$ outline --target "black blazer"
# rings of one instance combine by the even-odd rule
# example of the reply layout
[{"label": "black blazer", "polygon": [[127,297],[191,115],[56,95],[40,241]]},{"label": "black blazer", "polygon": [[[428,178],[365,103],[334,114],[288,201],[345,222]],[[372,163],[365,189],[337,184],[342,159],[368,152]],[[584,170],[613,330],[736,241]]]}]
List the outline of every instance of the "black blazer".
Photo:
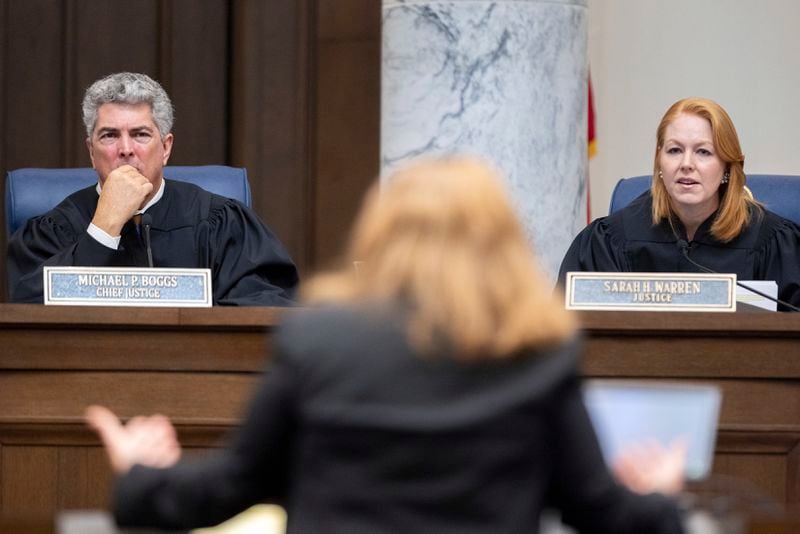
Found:
[{"label": "black blazer", "polygon": [[681,532],[680,518],[674,503],[661,495],[637,496],[617,485],[607,471],[580,396],[576,341],[547,351],[525,353],[509,360],[465,363],[448,356],[421,357],[408,345],[400,314],[374,309],[328,309],[295,311],[287,319],[276,341],[275,354],[244,423],[227,450],[201,462],[182,462],[170,469],[160,470],[136,466],[117,482],[114,503],[116,519],[121,525],[188,528],[218,523],[252,504],[265,500],[282,504],[288,511],[288,532],[310,533],[451,532],[456,533],[537,532],[543,506],[559,507],[564,520],[584,532],[642,533]]}]

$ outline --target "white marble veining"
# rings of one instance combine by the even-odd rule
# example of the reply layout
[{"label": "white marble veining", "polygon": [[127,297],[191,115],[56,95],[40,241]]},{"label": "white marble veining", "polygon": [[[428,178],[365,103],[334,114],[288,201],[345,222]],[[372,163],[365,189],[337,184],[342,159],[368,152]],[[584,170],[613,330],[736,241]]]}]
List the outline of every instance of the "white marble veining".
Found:
[{"label": "white marble veining", "polygon": [[473,153],[491,161],[507,176],[509,188],[546,271],[553,277],[572,238],[586,224],[586,148],[587,10],[585,0],[518,0],[484,1],[475,0],[425,1],[383,0],[381,155],[384,175],[398,165],[419,154]]}]

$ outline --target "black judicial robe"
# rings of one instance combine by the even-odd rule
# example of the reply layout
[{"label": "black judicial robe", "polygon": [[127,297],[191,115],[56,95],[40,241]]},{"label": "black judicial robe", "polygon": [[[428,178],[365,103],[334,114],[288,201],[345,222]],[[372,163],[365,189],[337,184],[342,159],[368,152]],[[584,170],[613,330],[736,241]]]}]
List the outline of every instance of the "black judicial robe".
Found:
[{"label": "black judicial robe", "polygon": [[[686,230],[678,220],[674,221],[675,231],[666,220],[654,226],[651,217],[652,197],[648,191],[623,209],[609,216],[597,219],[578,234],[563,259],[559,273],[559,281],[563,284],[567,271],[625,272],[699,272],[700,270],[684,258],[678,245],[679,239],[687,240]],[[738,237],[726,243],[716,240],[710,232],[716,213],[701,224],[689,246],[688,255],[698,264],[719,273],[736,273],[739,280],[775,280],[778,285],[778,298],[800,307],[800,226],[765,209],[762,213],[754,212],[750,223]]]},{"label": "black judicial robe", "polygon": [[[254,212],[239,202],[213,194],[189,183],[166,180],[163,197],[146,211],[152,216],[151,245],[154,266],[165,268],[211,268],[213,290],[213,304],[220,305],[284,306],[292,304],[291,298],[298,281],[297,270],[284,247]],[[99,201],[95,185],[72,194],[48,213],[30,220],[13,235],[8,246],[9,292],[11,302],[41,303],[43,299],[43,266],[129,266],[144,267],[148,265],[145,244],[133,222],[128,222],[122,230],[119,250],[113,250],[96,241],[86,232]]]}]

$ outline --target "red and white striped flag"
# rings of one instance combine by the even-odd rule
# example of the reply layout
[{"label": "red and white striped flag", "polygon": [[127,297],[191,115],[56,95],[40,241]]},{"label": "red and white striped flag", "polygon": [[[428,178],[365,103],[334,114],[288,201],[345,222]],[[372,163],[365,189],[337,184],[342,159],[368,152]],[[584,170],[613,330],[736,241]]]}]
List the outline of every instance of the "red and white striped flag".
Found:
[{"label": "red and white striped flag", "polygon": [[[588,112],[587,116],[588,130],[587,134],[588,150],[588,156],[590,159],[596,154],[595,125],[595,117],[593,101],[593,94],[591,82],[591,78],[589,77],[587,85],[588,89]],[[591,213],[590,190],[589,173],[587,168],[586,185],[587,207],[587,223],[591,222]]]}]

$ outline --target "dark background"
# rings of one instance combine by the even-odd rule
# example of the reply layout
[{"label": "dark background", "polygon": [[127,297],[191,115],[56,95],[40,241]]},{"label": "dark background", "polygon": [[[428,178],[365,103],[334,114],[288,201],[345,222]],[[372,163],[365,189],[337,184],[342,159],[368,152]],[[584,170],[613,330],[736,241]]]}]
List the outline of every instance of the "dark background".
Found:
[{"label": "dark background", "polygon": [[[380,60],[381,1],[371,0],[0,0],[0,169],[4,181],[6,171],[21,167],[90,167],[79,106],[86,87],[101,76],[118,71],[145,72],[162,83],[176,107],[175,142],[170,165],[224,164],[247,167],[256,211],[287,245],[303,276],[330,261],[341,248],[364,191],[376,178],[379,167]],[[5,297],[6,268],[5,261],[0,262],[0,289]],[[4,227],[0,244],[6,250]]]}]

